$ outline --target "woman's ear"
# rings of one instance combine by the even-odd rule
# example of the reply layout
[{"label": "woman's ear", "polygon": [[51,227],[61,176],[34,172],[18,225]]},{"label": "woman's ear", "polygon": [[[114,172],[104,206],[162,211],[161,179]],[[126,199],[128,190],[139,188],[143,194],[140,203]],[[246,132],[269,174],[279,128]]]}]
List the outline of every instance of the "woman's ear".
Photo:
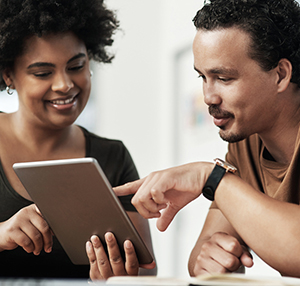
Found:
[{"label": "woman's ear", "polygon": [[5,80],[6,85],[10,87],[12,89],[14,89],[15,88],[13,82],[11,69],[7,68],[3,71],[2,75],[4,82]]},{"label": "woman's ear", "polygon": [[280,60],[276,68],[277,70],[278,79],[277,77],[278,92],[282,92],[287,89],[288,86],[290,82],[292,75],[292,66],[291,62],[287,59],[284,58]]}]

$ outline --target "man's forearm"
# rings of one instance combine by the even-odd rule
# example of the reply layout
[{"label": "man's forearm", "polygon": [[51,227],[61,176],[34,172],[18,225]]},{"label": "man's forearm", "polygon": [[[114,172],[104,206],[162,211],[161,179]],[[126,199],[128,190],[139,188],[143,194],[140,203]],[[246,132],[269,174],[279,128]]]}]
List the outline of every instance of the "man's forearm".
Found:
[{"label": "man's forearm", "polygon": [[217,189],[215,196],[215,202],[223,214],[236,230],[244,241],[252,249],[268,264],[280,272],[290,276],[300,277],[300,257],[298,254],[300,250],[300,230],[299,226],[300,218],[300,209],[298,205],[279,201],[269,197],[266,195],[257,191],[238,177],[231,174],[226,174]]}]

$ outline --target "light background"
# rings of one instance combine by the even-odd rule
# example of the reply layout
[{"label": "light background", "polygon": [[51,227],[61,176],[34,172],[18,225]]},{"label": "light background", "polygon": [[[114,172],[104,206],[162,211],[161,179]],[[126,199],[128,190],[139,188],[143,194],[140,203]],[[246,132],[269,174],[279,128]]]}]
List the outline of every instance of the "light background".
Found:
[{"label": "light background", "polygon": [[[141,177],[147,176],[150,172],[180,164],[200,160],[212,161],[215,157],[224,158],[228,145],[218,137],[218,131],[207,114],[207,107],[203,104],[201,82],[193,68],[193,58],[191,46],[195,32],[192,20],[197,10],[202,7],[204,1],[188,0],[106,0],[107,6],[115,10],[120,21],[121,28],[115,35],[115,43],[111,51],[116,55],[112,64],[108,65],[92,64],[93,74],[93,87],[90,101],[85,110],[78,120],[79,124],[102,136],[122,140],[129,150],[135,162]],[[209,205],[208,201],[200,197],[181,211],[166,231],[162,233],[155,228],[155,220],[150,221],[155,253],[159,270],[157,275],[165,277],[188,277],[187,263],[190,252],[201,230]],[[255,266],[246,272],[250,275],[257,274],[267,276],[280,275],[275,271],[267,266],[254,254]],[[8,112],[16,110],[18,105],[16,93],[11,98],[3,91],[0,95],[0,110]]]}]

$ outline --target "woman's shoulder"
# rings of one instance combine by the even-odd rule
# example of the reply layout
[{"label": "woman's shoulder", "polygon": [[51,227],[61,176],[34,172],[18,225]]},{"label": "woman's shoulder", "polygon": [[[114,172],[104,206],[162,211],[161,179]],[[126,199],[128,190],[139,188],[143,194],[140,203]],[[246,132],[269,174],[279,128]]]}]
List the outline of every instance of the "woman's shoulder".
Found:
[{"label": "woman's shoulder", "polygon": [[9,128],[9,124],[11,116],[11,114],[10,113],[6,113],[2,111],[0,111],[0,133],[3,134],[3,132],[10,132],[11,130],[10,126]]},{"label": "woman's shoulder", "polygon": [[85,128],[81,126],[79,126],[82,130],[83,132],[85,137],[91,141],[91,144],[94,144],[99,145],[97,144],[105,145],[109,147],[123,148],[125,147],[122,141],[118,139],[114,139],[100,136],[94,133],[89,131]]},{"label": "woman's shoulder", "polygon": [[80,127],[83,131],[84,135],[86,139],[86,156],[90,157],[89,156],[97,158],[102,161],[111,160],[122,160],[120,161],[126,160],[130,157],[129,153],[126,147],[121,140],[108,138],[99,136],[94,133],[89,131],[82,127]]}]

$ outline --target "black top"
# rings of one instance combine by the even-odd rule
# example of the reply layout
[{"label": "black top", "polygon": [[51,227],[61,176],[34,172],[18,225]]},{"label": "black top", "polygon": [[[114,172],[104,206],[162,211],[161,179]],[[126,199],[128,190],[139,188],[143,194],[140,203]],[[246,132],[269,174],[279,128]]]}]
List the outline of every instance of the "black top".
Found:
[{"label": "black top", "polygon": [[[13,250],[4,251],[0,252],[0,277],[25,277],[62,278],[89,278],[89,265],[74,265],[70,260],[57,239],[53,236],[53,246],[51,254],[43,251],[36,257],[33,253],[29,254],[19,247]],[[103,138],[89,132],[85,129],[81,127],[84,133],[86,141],[86,157],[92,157],[96,159],[106,175],[110,183],[114,187],[138,179],[138,173],[129,152],[121,141]],[[15,214],[16,212],[33,203],[21,196],[14,190],[7,180],[0,161],[0,222],[5,221]],[[132,196],[119,197],[126,211],[136,211],[130,201]]]}]

